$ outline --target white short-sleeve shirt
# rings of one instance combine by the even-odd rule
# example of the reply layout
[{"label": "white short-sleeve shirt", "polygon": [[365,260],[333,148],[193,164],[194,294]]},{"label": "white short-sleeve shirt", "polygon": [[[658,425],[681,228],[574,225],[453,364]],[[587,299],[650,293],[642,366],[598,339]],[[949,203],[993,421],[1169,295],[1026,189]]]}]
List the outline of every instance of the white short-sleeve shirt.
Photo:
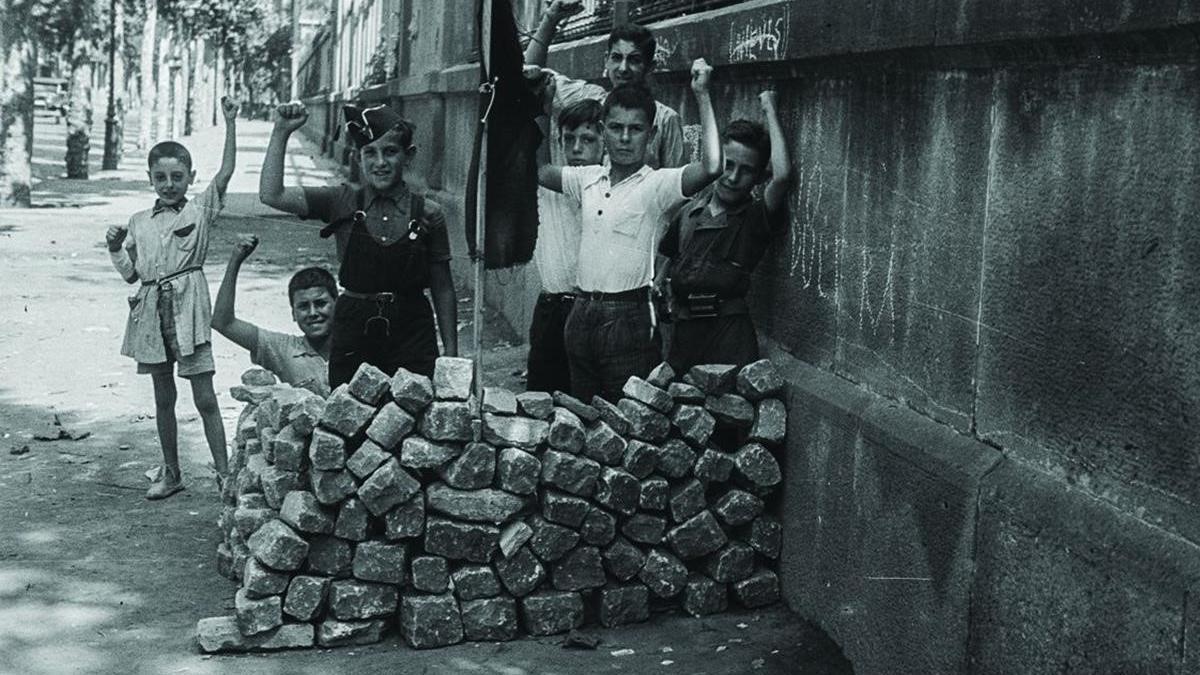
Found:
[{"label": "white short-sleeve shirt", "polygon": [[563,195],[580,204],[582,228],[576,284],[582,291],[614,293],[649,286],[653,280],[655,251],[668,225],[667,214],[685,200],[682,190],[683,168],[655,169],[645,166],[615,185],[611,184],[608,166],[585,166],[562,168]]}]

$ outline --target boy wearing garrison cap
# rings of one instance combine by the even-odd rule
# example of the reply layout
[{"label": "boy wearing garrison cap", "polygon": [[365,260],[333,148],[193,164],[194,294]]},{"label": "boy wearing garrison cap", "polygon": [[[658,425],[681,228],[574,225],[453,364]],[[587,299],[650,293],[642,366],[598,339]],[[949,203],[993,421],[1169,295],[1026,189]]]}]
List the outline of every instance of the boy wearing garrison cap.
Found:
[{"label": "boy wearing garrison cap", "polygon": [[[416,153],[412,125],[387,106],[344,108],[347,138],[356,149],[362,181],[361,186],[283,187],[284,156],[289,135],[307,122],[307,112],[302,103],[280,104],[260,177],[259,198],[264,204],[305,218],[316,218],[327,224],[320,236],[334,236],[340,265],[339,281],[345,290],[338,297],[334,313],[329,359],[329,387],[334,388],[349,381],[361,363],[371,363],[390,375],[400,368],[431,376],[438,353],[434,321],[435,312],[444,355],[458,355],[456,298],[449,263],[451,256],[443,210],[438,204],[409,189],[403,175]],[[429,287],[433,308],[423,293]]]}]

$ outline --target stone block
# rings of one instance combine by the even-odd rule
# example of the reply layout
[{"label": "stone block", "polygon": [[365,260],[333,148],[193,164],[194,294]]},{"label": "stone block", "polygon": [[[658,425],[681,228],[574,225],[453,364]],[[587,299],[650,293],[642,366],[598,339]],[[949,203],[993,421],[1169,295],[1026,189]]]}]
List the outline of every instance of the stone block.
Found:
[{"label": "stone block", "polygon": [[244,537],[248,537],[258,530],[262,525],[276,516],[276,512],[268,507],[260,508],[250,508],[238,507],[233,512],[233,525]]},{"label": "stone block", "polygon": [[626,436],[630,433],[631,427],[631,422],[624,412],[616,405],[598,395],[593,397],[592,404],[599,414],[600,420],[606,424],[617,434],[622,436]]},{"label": "stone block", "polygon": [[618,536],[610,545],[603,549],[602,556],[604,566],[608,573],[618,580],[626,581],[636,576],[641,570],[645,561],[645,554],[636,546],[623,537]]},{"label": "stone block", "polygon": [[269,507],[263,494],[256,492],[238,494],[236,501],[237,508],[254,509],[268,509]]},{"label": "stone block", "polygon": [[351,542],[327,535],[316,535],[310,540],[308,553],[305,566],[306,571],[332,577],[348,577],[352,575],[353,546]]},{"label": "stone block", "polygon": [[384,536],[390,540],[395,540],[420,537],[424,530],[426,516],[425,499],[423,494],[419,492],[410,499],[396,506],[385,515],[384,522],[385,527]]},{"label": "stone block", "polygon": [[346,462],[345,441],[342,437],[326,430],[318,428],[313,431],[308,450],[309,458],[312,468],[320,470],[340,470]]},{"label": "stone block", "polygon": [[413,497],[420,490],[420,484],[392,458],[383,463],[358,489],[358,497],[373,515],[382,515],[398,504],[404,502]]},{"label": "stone block", "polygon": [[684,592],[683,606],[685,611],[694,617],[698,617],[725,612],[728,605],[728,584],[718,582],[703,575],[693,575],[687,582]]},{"label": "stone block", "polygon": [[349,498],[340,505],[333,533],[340,538],[352,541],[363,541],[367,536],[369,521],[369,513],[361,501],[356,498]]},{"label": "stone block", "polygon": [[297,531],[319,534],[327,534],[333,531],[335,522],[332,516],[326,512],[315,496],[311,493],[302,491],[292,491],[287,494],[279,512],[279,518]]},{"label": "stone block", "polygon": [[526,503],[525,499],[502,490],[487,488],[472,490],[457,490],[439,482],[428,486],[426,490],[426,506],[431,511],[468,521],[493,523],[498,525],[507,522],[523,509]]},{"label": "stone block", "polygon": [[376,541],[365,541],[358,544],[354,553],[352,567],[353,576],[361,580],[402,585],[407,577],[408,549],[404,543],[393,544]]},{"label": "stone block", "polygon": [[695,447],[702,448],[706,445],[716,426],[715,418],[702,406],[687,404],[681,404],[672,415],[672,423],[678,431],[681,437]]},{"label": "stone block", "polygon": [[520,521],[510,523],[502,529],[499,542],[500,554],[506,558],[509,557],[528,542],[532,538],[534,533],[532,527],[525,523]]},{"label": "stone block", "polygon": [[684,441],[677,439],[671,439],[659,446],[659,453],[656,471],[669,479],[682,479],[691,473],[697,458],[696,454]]},{"label": "stone block", "polygon": [[754,422],[749,433],[749,440],[764,443],[770,445],[777,445],[783,443],[787,429],[787,413],[784,403],[777,399],[763,399],[757,403]]},{"label": "stone block", "polygon": [[552,416],[554,409],[554,400],[550,393],[537,391],[528,391],[515,395],[519,413],[537,419],[549,420]]},{"label": "stone block", "polygon": [[616,535],[617,522],[615,517],[603,509],[596,507],[589,511],[582,524],[579,531],[583,542],[594,546],[604,546],[610,543]]},{"label": "stone block", "polygon": [[275,398],[275,388],[271,388],[271,397],[260,402],[255,414],[255,420],[259,435],[259,439],[263,441],[264,448],[269,448],[269,437],[278,431],[286,423],[286,419],[283,415],[279,403]]},{"label": "stone block", "polygon": [[439,556],[424,555],[413,557],[411,564],[411,586],[418,591],[436,594],[445,593],[449,587],[449,567],[446,558]]},{"label": "stone block", "polygon": [[725,364],[704,364],[695,366],[688,370],[687,377],[691,383],[709,395],[718,395],[726,393],[734,387],[738,370],[737,366]]},{"label": "stone block", "polygon": [[640,495],[640,483],[633,475],[621,469],[616,469],[604,466],[597,481],[594,499],[601,505],[622,515],[628,516],[633,514],[637,509]]},{"label": "stone block", "polygon": [[392,456],[376,443],[367,438],[345,462],[345,468],[360,480],[365,479]]},{"label": "stone block", "polygon": [[703,451],[693,467],[693,473],[696,479],[705,483],[724,483],[730,480],[734,467],[734,463],[732,455],[712,448],[708,448]]},{"label": "stone block", "polygon": [[520,495],[525,495],[533,493],[537,487],[541,471],[541,461],[533,455],[517,448],[502,448],[499,453],[497,461],[496,482],[497,487],[509,492]]},{"label": "stone block", "polygon": [[755,486],[762,487],[772,487],[778,485],[782,479],[781,471],[778,463],[774,456],[763,446],[757,443],[747,443],[733,455],[735,474]]},{"label": "stone block", "polygon": [[394,402],[387,402],[378,412],[367,428],[366,434],[368,438],[378,444],[382,449],[390,451],[394,449],[404,437],[411,433],[416,425],[415,419]]},{"label": "stone block", "polygon": [[261,598],[254,598],[249,595],[246,589],[242,587],[235,595],[235,615],[238,628],[243,635],[255,635],[282,625],[282,599],[277,595]]},{"label": "stone block", "polygon": [[274,465],[273,446],[273,440],[278,431],[268,427],[260,427],[258,434],[258,440],[262,450],[262,454],[265,458],[268,464]]},{"label": "stone block", "polygon": [[236,582],[239,578],[233,567],[234,563],[234,557],[232,551],[226,542],[222,542],[218,544],[216,554],[216,567],[219,575]]},{"label": "stone block", "polygon": [[548,432],[548,442],[551,447],[568,453],[577,454],[583,448],[585,437],[585,430],[582,422],[579,417],[565,408],[555,408],[553,413]]},{"label": "stone block", "polygon": [[621,527],[621,532],[631,540],[638,543],[651,545],[660,543],[665,532],[667,523],[664,518],[644,513],[638,513],[626,520]]},{"label": "stone block", "polygon": [[256,558],[250,557],[245,563],[241,580],[241,587],[245,592],[247,597],[253,599],[259,599],[281,594],[286,590],[290,578],[288,574],[271,570],[260,563]]},{"label": "stone block", "polygon": [[376,366],[363,362],[358,368],[348,384],[348,391],[353,397],[370,406],[375,407],[379,405],[388,391],[390,383],[389,376]]},{"label": "stone block", "polygon": [[638,440],[633,440],[626,445],[621,464],[624,469],[639,480],[647,478],[653,472],[657,466],[659,451],[657,447]]},{"label": "stone block", "polygon": [[742,397],[735,394],[723,394],[721,395],[707,397],[705,403],[705,410],[711,413],[718,422],[737,427],[750,427],[754,419],[755,410],[753,405]]},{"label": "stone block", "polygon": [[440,475],[447,485],[453,488],[464,490],[486,488],[493,482],[496,470],[497,454],[494,447],[485,443],[468,443],[464,451],[456,458],[442,468]]},{"label": "stone block", "polygon": [[200,650],[205,653],[268,651],[311,647],[313,643],[313,627],[309,624],[285,624],[273,629],[249,636],[243,635],[239,629],[235,617],[228,616],[201,619],[197,624],[197,640]]},{"label": "stone block", "polygon": [[542,561],[553,562],[559,559],[569,551],[579,542],[580,536],[576,530],[554,523],[537,516],[533,516],[527,521],[535,533],[529,543],[530,548]]},{"label": "stone block", "polygon": [[599,412],[593,407],[561,391],[556,391],[553,395],[554,404],[569,410],[579,417],[585,424],[589,424],[599,419]]},{"label": "stone block", "polygon": [[592,508],[591,503],[585,499],[547,489],[542,496],[542,514],[547,520],[573,528],[579,528],[587,514]]},{"label": "stone block", "polygon": [[780,587],[778,577],[772,570],[760,569],[749,577],[732,585],[733,595],[741,605],[747,608],[759,608],[778,602],[780,598]]},{"label": "stone block", "polygon": [[676,402],[690,404],[703,404],[706,397],[705,393],[696,386],[682,382],[672,382],[666,389]]},{"label": "stone block", "polygon": [[350,394],[347,383],[335,388],[327,399],[324,411],[320,421],[321,426],[347,438],[355,436],[364,429],[375,413],[375,408],[359,400]]},{"label": "stone block", "polygon": [[500,582],[495,570],[490,565],[464,565],[451,573],[451,580],[454,591],[461,603],[467,601],[495,597],[500,594]]},{"label": "stone block", "polygon": [[423,649],[443,647],[459,643],[464,637],[462,620],[457,600],[451,594],[435,595],[424,595],[406,594],[401,602],[399,625],[401,634],[407,644],[414,649]]},{"label": "stone block", "polygon": [[372,644],[380,642],[387,624],[386,620],[380,619],[361,621],[341,621],[328,619],[316,625],[316,643],[323,647],[329,647]]},{"label": "stone block", "polygon": [[370,583],[354,580],[336,580],[331,583],[328,597],[329,613],[332,617],[342,620],[358,620],[388,617],[396,611],[398,600],[398,591],[396,586],[389,584]]},{"label": "stone block", "polygon": [[569,591],[578,591],[603,586],[605,582],[605,574],[599,549],[593,546],[580,546],[572,550],[551,567],[551,578],[553,586],[558,590]]},{"label": "stone block", "polygon": [[311,470],[309,475],[312,492],[316,500],[322,504],[331,505],[339,503],[356,492],[357,486],[350,472],[342,470],[330,471]]},{"label": "stone block", "polygon": [[326,577],[303,575],[293,576],[288,585],[283,605],[283,612],[289,617],[302,622],[309,622],[318,617],[324,608],[327,593],[332,580]]},{"label": "stone block", "polygon": [[698,480],[692,479],[684,483],[674,486],[671,491],[670,508],[672,520],[677,523],[685,521],[706,508],[705,487]]},{"label": "stone block", "polygon": [[473,417],[469,403],[458,401],[444,401],[438,400],[430,404],[422,414],[419,427],[421,435],[430,440],[437,441],[471,441],[473,436],[472,423]]},{"label": "stone block", "polygon": [[433,381],[433,391],[435,399],[443,401],[465,401],[471,396],[474,379],[474,365],[472,359],[459,357],[440,357],[436,360]]},{"label": "stone block", "polygon": [[547,440],[550,426],[546,421],[523,417],[509,417],[485,413],[483,417],[483,437],[485,441],[501,447],[516,447],[528,449],[535,448]]},{"label": "stone block", "polygon": [[749,545],[736,541],[731,541],[705,561],[705,571],[713,580],[725,583],[741,581],[751,576],[755,570],[755,551]]},{"label": "stone block", "polygon": [[424,541],[424,548],[427,553],[441,555],[453,560],[466,560],[472,562],[489,563],[498,550],[499,530],[496,526],[479,523],[466,523],[432,516],[427,519]]},{"label": "stone block", "polygon": [[527,545],[521,548],[513,555],[505,559],[498,559],[495,564],[495,571],[500,581],[509,593],[517,597],[523,597],[534,591],[546,579],[546,572],[541,563]]},{"label": "stone block", "polygon": [[672,550],[683,560],[692,560],[716,551],[726,544],[728,540],[726,535],[710,511],[704,510],[667,532],[666,539]]},{"label": "stone block", "polygon": [[581,595],[576,592],[563,591],[557,592],[545,591],[530,595],[522,599],[520,605],[520,614],[527,633],[536,636],[542,636],[563,633],[582,626],[584,618],[584,603]]},{"label": "stone block", "polygon": [[449,463],[463,452],[463,447],[457,443],[439,443],[417,436],[410,436],[402,441],[400,453],[400,465],[412,469],[439,469]]},{"label": "stone block", "polygon": [[269,465],[262,469],[260,477],[260,482],[264,496],[270,508],[275,509],[281,508],[283,500],[288,492],[300,489],[302,485],[301,476],[298,472],[280,470],[276,467]]},{"label": "stone block", "polygon": [[516,396],[512,392],[505,388],[501,387],[485,387],[483,398],[483,412],[501,415],[517,415],[518,407]]},{"label": "stone block", "polygon": [[676,374],[674,370],[668,363],[664,361],[654,368],[646,377],[646,382],[658,388],[663,389],[667,388],[672,381],[676,378]]},{"label": "stone block", "polygon": [[769,359],[761,359],[745,366],[739,370],[736,379],[736,388],[739,394],[752,401],[757,401],[774,395],[782,391],[785,382],[778,370]]},{"label": "stone block", "polygon": [[541,479],[542,483],[579,496],[590,497],[594,492],[596,482],[601,470],[600,464],[590,459],[553,450],[546,450],[541,457]]},{"label": "stone block", "polygon": [[309,544],[286,524],[278,519],[273,519],[262,526],[248,539],[247,543],[250,553],[262,563],[275,570],[289,571],[298,569],[308,553]]},{"label": "stone block", "polygon": [[310,395],[303,398],[298,405],[294,406],[287,415],[288,422],[301,437],[310,437],[316,428],[324,412],[325,400],[318,395]]},{"label": "stone block", "polygon": [[640,482],[639,508],[644,510],[659,511],[665,511],[668,507],[670,495],[670,485],[666,479],[655,476],[646,479]]},{"label": "stone block", "polygon": [[410,414],[417,417],[433,399],[433,389],[431,379],[400,367],[391,379],[390,386],[393,401]]},{"label": "stone block", "polygon": [[267,387],[257,386],[235,385],[230,388],[230,394],[233,399],[240,402],[248,404],[258,404],[270,398],[271,394],[271,390]]},{"label": "stone block", "polygon": [[649,617],[649,590],[645,585],[634,584],[607,587],[599,591],[599,621],[602,626],[608,627],[645,622]]},{"label": "stone block", "polygon": [[248,386],[257,386],[261,387],[275,385],[278,381],[276,377],[271,371],[260,368],[251,368],[244,371],[240,377],[241,384]]},{"label": "stone block", "polygon": [[627,446],[627,441],[605,422],[601,421],[589,428],[584,436],[583,454],[601,463],[612,466],[616,466],[622,463]]},{"label": "stone block", "polygon": [[638,401],[663,414],[669,414],[674,404],[674,400],[667,391],[646,381],[639,377],[629,377],[621,391],[626,397]]},{"label": "stone block", "polygon": [[654,549],[646,557],[645,563],[638,574],[638,578],[647,586],[652,593],[661,598],[671,598],[680,594],[685,587],[688,577],[688,570],[676,557],[669,553],[660,549]]},{"label": "stone block", "polygon": [[760,554],[770,559],[775,560],[779,558],[781,548],[782,528],[778,520],[773,517],[764,515],[755,519],[751,525],[747,543]]},{"label": "stone block", "polygon": [[742,490],[733,489],[727,492],[718,500],[713,509],[716,514],[725,523],[730,526],[737,526],[750,523],[764,511],[764,503],[760,498]]},{"label": "stone block", "polygon": [[289,423],[283,427],[277,435],[271,440],[271,449],[276,469],[299,472],[304,469],[304,460],[306,456],[306,447],[307,439],[300,436],[293,426]]},{"label": "stone block", "polygon": [[464,637],[467,641],[507,641],[518,637],[519,628],[516,601],[510,597],[495,597],[466,601],[460,603]]},{"label": "stone block", "polygon": [[236,488],[239,495],[262,492],[261,479],[261,474],[267,467],[264,455],[256,454],[247,457],[245,467],[237,473]]}]

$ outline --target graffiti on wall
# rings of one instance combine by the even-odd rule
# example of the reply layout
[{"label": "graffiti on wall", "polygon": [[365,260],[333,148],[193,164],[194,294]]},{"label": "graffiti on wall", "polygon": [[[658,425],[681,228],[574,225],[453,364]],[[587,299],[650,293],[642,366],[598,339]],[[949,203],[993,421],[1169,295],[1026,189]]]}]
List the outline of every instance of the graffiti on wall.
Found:
[{"label": "graffiti on wall", "polygon": [[770,12],[755,15],[743,22],[730,24],[730,37],[728,41],[728,59],[730,63],[739,63],[763,60],[779,60],[785,57],[790,23],[788,4],[785,4]]}]

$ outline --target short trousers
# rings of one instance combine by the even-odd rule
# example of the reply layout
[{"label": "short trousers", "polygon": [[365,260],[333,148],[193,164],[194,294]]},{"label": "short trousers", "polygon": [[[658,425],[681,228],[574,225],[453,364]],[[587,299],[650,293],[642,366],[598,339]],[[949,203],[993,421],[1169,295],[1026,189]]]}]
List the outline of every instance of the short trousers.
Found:
[{"label": "short trousers", "polygon": [[137,373],[155,375],[162,374],[172,375],[173,364],[178,363],[178,376],[186,378],[215,372],[215,365],[210,342],[206,342],[196,346],[191,354],[180,357],[177,337],[173,318],[174,314],[173,296],[168,288],[166,292],[160,293],[158,309],[160,328],[167,356],[167,361],[149,364],[137,362]]}]

